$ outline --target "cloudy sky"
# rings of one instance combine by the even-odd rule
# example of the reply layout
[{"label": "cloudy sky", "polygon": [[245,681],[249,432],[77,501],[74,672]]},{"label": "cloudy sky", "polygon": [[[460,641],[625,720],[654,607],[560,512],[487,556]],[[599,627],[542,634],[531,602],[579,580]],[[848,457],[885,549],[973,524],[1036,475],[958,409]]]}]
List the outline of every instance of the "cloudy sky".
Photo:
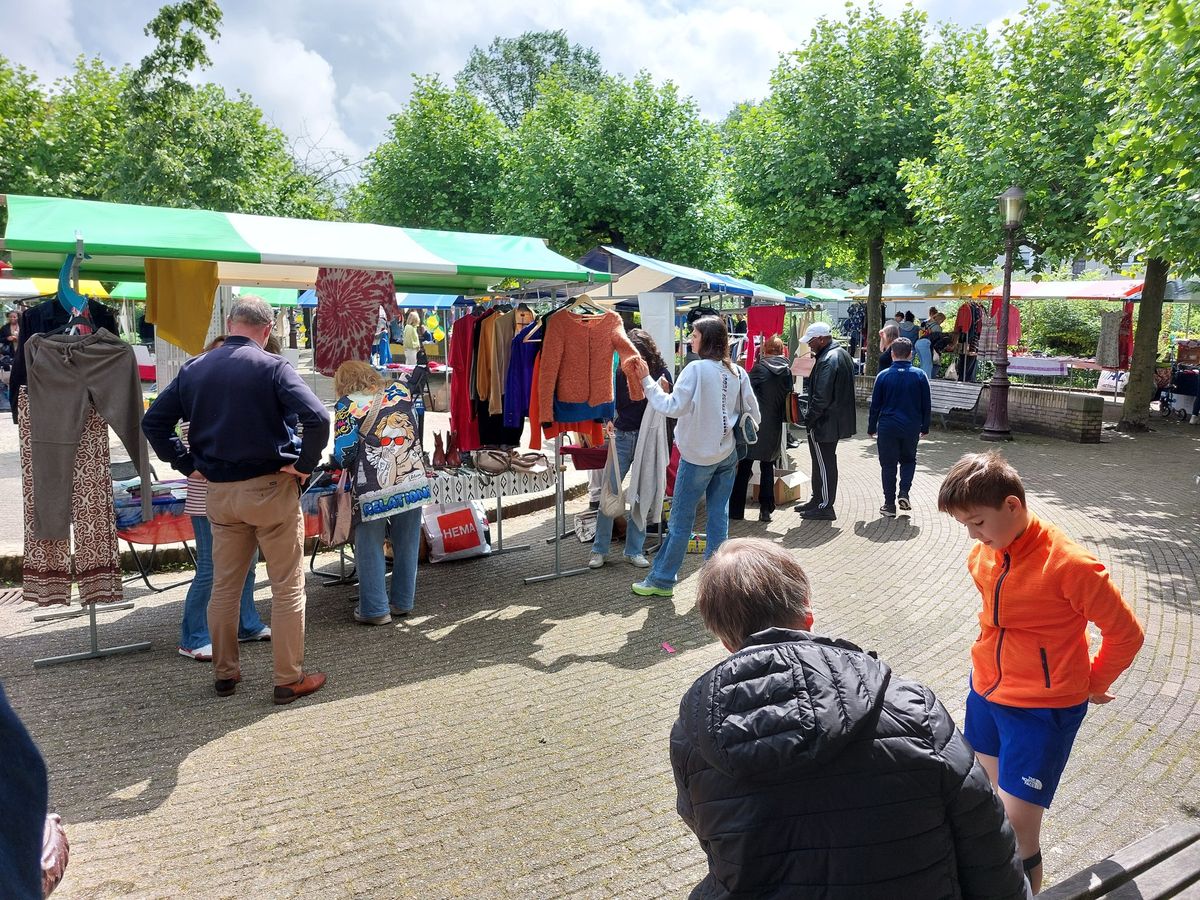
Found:
[{"label": "cloudy sky", "polygon": [[[289,134],[361,158],[386,134],[388,115],[404,107],[414,74],[439,73],[448,81],[460,70],[473,46],[532,30],[565,29],[571,41],[595,47],[608,71],[631,75],[644,68],[659,80],[670,79],[696,99],[704,115],[720,119],[736,102],[763,97],[779,53],[801,46],[819,14],[842,14],[842,2],[814,3],[798,0],[523,0],[243,0],[225,3],[220,41],[210,49],[214,64],[202,77],[249,93],[272,121]],[[99,56],[112,65],[136,63],[151,47],[142,29],[161,4],[158,0],[0,0],[0,54],[28,67],[48,83],[68,71],[77,55]],[[916,0],[932,19],[993,27],[1022,6],[1018,0]],[[880,9],[894,14],[904,5],[899,0],[879,0]]]}]

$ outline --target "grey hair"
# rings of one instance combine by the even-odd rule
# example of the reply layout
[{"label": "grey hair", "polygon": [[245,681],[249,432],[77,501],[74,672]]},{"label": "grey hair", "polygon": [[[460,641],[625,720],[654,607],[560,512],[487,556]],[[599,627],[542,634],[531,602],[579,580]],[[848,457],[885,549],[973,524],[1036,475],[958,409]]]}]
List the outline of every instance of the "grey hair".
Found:
[{"label": "grey hair", "polygon": [[238,322],[252,326],[262,326],[274,323],[274,313],[270,305],[260,297],[252,295],[240,295],[230,312],[228,318],[232,322]]},{"label": "grey hair", "polygon": [[756,538],[726,540],[700,571],[697,607],[706,628],[730,647],[740,649],[751,635],[771,627],[807,629],[812,612],[810,586],[806,574],[793,555],[773,542]]}]

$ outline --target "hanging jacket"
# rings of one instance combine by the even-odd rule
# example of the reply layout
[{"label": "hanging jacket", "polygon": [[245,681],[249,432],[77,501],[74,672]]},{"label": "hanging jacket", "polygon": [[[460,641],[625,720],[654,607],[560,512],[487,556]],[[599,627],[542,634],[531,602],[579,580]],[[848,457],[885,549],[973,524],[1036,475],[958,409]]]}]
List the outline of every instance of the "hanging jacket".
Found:
[{"label": "hanging jacket", "polygon": [[785,629],[770,629],[752,636],[744,647],[699,678],[683,698],[670,738],[670,752],[677,788],[677,811],[697,836],[708,858],[709,873],[691,894],[691,898],[831,898],[835,900],[987,898],[1025,898],[1029,896],[1011,828],[986,775],[942,704],[925,685],[893,676],[888,666],[848,642]]},{"label": "hanging jacket", "polygon": [[821,443],[830,443],[853,436],[856,432],[856,412],[854,390],[854,365],[848,353],[838,343],[830,343],[818,356],[809,378],[810,396],[808,412],[805,422],[814,441]]},{"label": "hanging jacket", "polygon": [[[968,556],[968,568],[983,598],[979,636],[972,649],[972,686],[979,694],[996,703],[1014,707],[1055,708],[1074,706],[1087,700],[1090,694],[1105,692],[1134,659],[1144,640],[1144,629],[1111,580],[1102,563],[1056,528],[1032,515],[1027,529],[1008,547],[998,551],[977,542]],[[1103,638],[1099,653],[1091,659],[1087,636],[1088,621],[1097,623]]]},{"label": "hanging jacket", "polygon": [[649,407],[644,410],[638,430],[638,437],[630,470],[631,479],[627,495],[631,516],[635,524],[644,532],[648,523],[660,521],[666,486],[666,474],[670,456],[667,444],[666,418],[663,413]]},{"label": "hanging jacket", "polygon": [[750,382],[758,402],[761,417],[757,441],[748,448],[746,459],[755,460],[775,460],[780,453],[787,400],[793,389],[794,379],[788,360],[782,356],[769,357],[760,355],[749,373]]}]

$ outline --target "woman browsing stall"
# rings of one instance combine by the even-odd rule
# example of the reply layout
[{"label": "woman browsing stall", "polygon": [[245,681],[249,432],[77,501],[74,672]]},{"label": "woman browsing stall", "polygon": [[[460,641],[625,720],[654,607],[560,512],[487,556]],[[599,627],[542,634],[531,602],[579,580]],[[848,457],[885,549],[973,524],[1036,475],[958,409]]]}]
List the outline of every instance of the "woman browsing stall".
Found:
[{"label": "woman browsing stall", "polygon": [[[334,387],[340,398],[335,405],[334,458],[346,468],[354,497],[355,555],[359,578],[359,604],[353,619],[363,625],[388,625],[394,616],[407,616],[414,606],[421,523],[421,507],[430,501],[430,488],[423,464],[421,448],[409,389],[398,381],[385,386],[382,377],[367,363],[352,360],[342,363],[335,374]],[[385,583],[384,539],[391,537],[394,569],[389,593]]]}]

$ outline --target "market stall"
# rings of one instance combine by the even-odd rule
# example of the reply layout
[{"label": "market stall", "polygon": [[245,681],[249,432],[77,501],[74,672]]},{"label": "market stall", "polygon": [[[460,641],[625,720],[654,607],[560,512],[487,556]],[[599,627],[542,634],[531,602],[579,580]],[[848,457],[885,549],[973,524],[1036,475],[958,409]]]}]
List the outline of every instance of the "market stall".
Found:
[{"label": "market stall", "polygon": [[[611,275],[591,271],[552,252],[539,238],[467,234],[338,222],[320,222],[187,209],[171,209],[75,200],[7,195],[8,226],[0,247],[12,253],[14,275],[61,274],[56,298],[34,309],[48,321],[64,309],[71,328],[118,330],[111,309],[79,304],[80,278],[146,282],[148,314],[177,355],[174,368],[219,330],[233,301],[232,287],[302,289],[315,287],[321,324],[317,348],[317,367],[329,375],[345,359],[367,359],[380,306],[394,305],[396,290],[453,295],[482,292],[503,281],[606,283]],[[70,602],[70,526],[79,529],[85,509],[87,525],[109,537],[113,556],[98,567],[105,576],[92,598],[82,597],[92,616],[92,650],[68,658],[86,658],[148,646],[99,649],[95,637],[95,605],[120,599],[120,572],[116,554],[117,522],[113,503],[81,503],[92,491],[112,491],[104,419],[98,421],[86,465],[92,483],[80,484],[78,464],[64,534],[60,534],[61,503],[52,492],[34,491],[34,479],[26,479],[27,525],[53,513],[54,564],[65,568],[53,571],[54,590],[38,590],[45,570],[29,568],[38,555],[29,542],[44,537],[27,526],[26,593],[52,603]],[[104,403],[141,403],[132,348],[114,338],[110,355],[131,373]],[[49,420],[54,398],[33,381],[21,415],[23,437]],[[146,473],[146,451],[135,422],[121,432],[131,457]],[[159,378],[165,378],[161,348],[158,362]],[[143,509],[145,522],[156,517]],[[142,503],[150,506],[148,489]]]}]

